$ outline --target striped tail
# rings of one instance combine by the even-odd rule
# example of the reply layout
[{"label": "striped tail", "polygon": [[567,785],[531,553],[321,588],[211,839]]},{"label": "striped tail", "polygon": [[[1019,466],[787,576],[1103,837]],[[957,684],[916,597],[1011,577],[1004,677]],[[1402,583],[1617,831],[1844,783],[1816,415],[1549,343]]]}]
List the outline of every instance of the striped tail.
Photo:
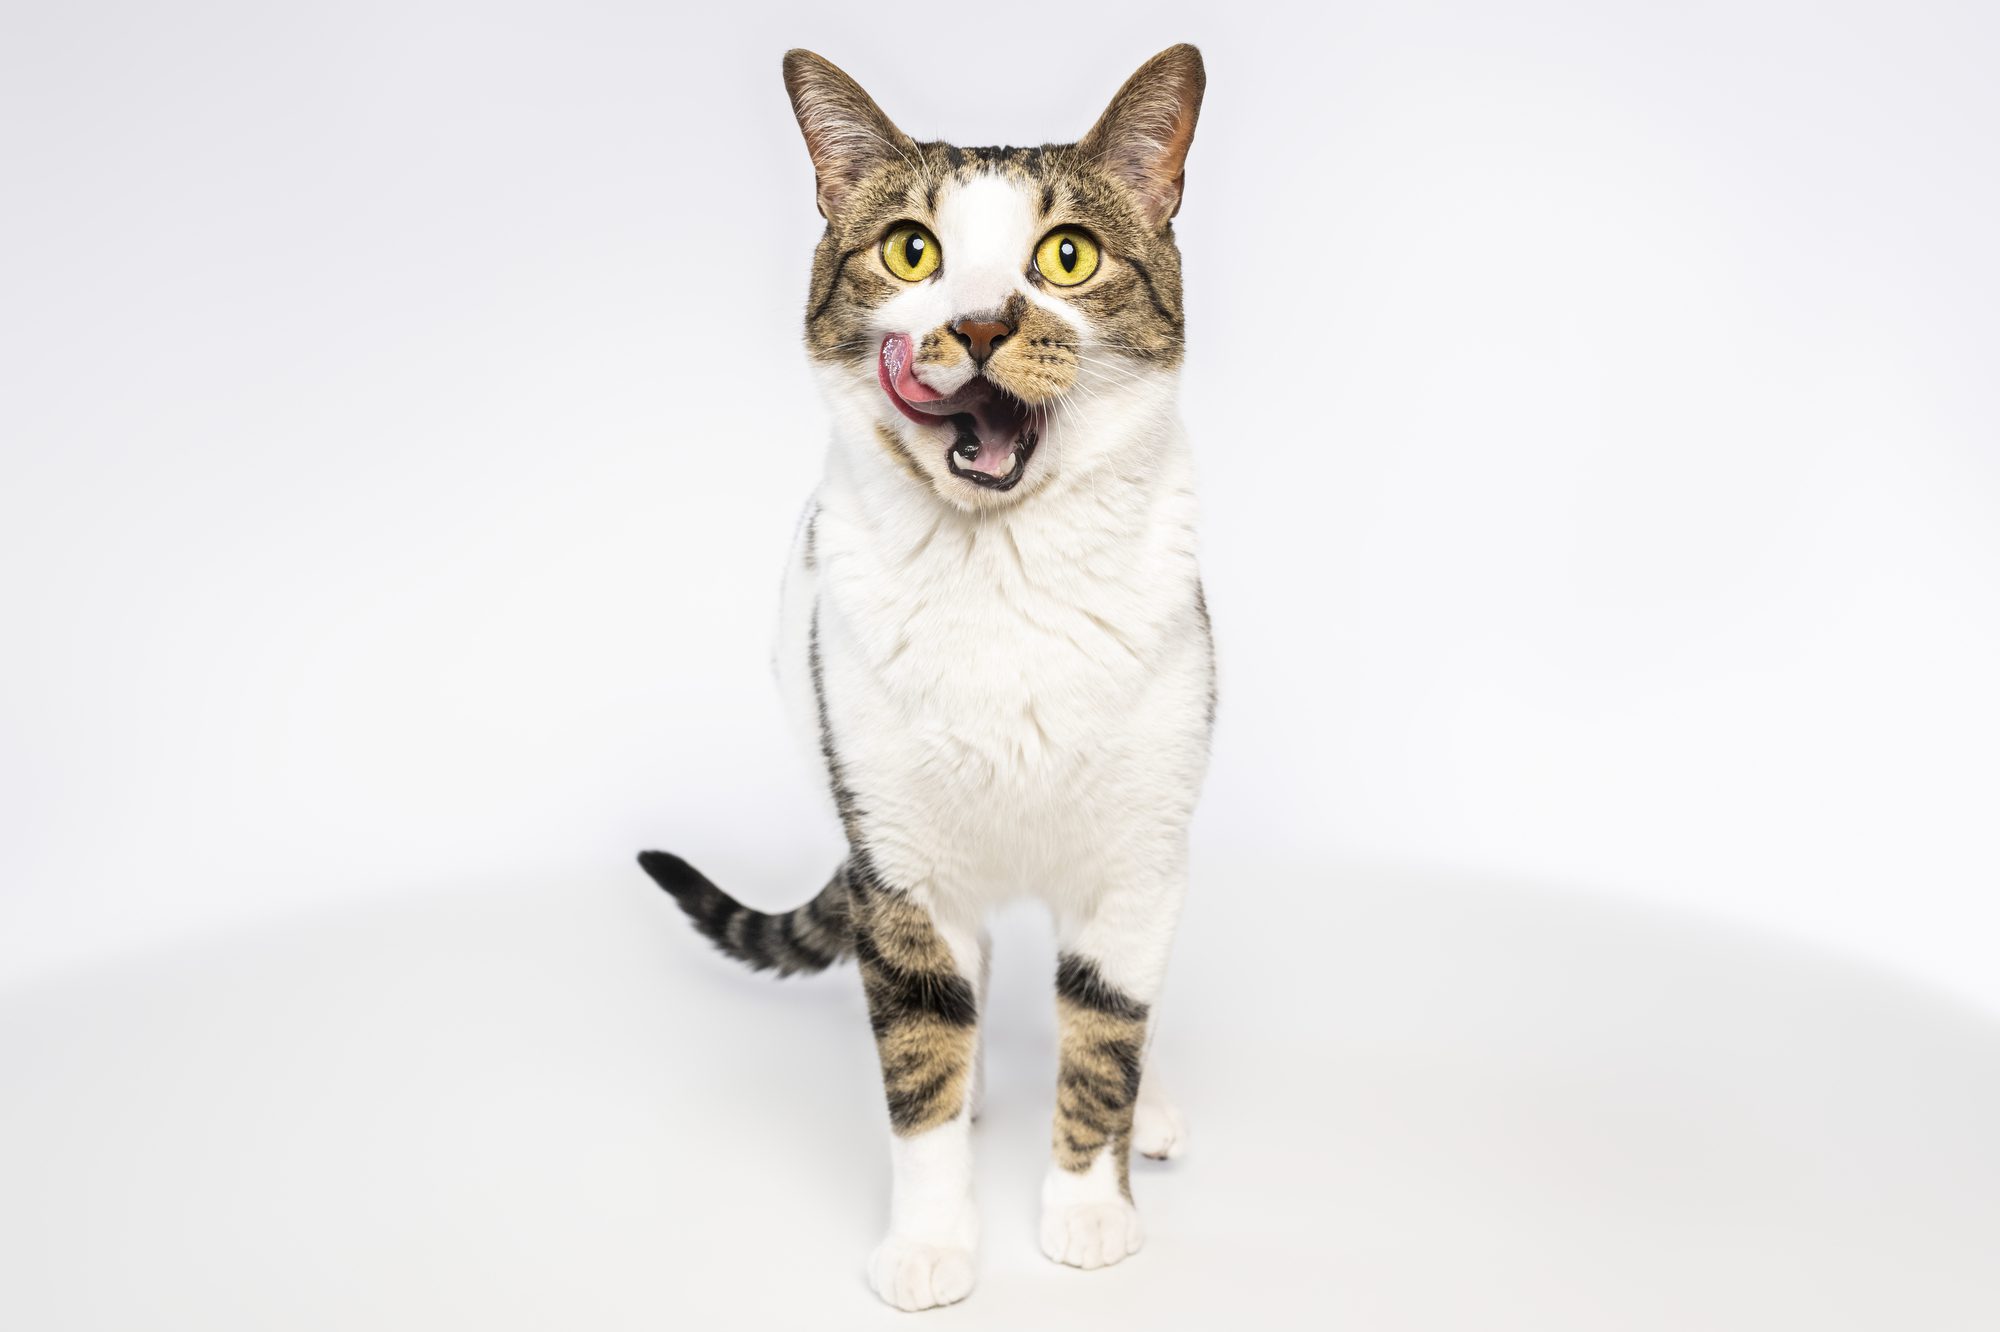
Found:
[{"label": "striped tail", "polygon": [[821,891],[804,906],[774,915],[748,908],[724,892],[680,857],[660,851],[645,851],[637,857],[642,868],[672,896],[701,932],[723,952],[757,970],[775,970],[780,976],[821,971],[854,952],[850,923],[848,869],[844,862]]}]

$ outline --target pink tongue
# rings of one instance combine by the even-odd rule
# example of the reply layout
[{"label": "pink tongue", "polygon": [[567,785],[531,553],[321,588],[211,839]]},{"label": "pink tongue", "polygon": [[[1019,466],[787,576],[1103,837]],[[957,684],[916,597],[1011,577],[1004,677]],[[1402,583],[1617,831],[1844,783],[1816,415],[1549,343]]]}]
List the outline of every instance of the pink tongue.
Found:
[{"label": "pink tongue", "polygon": [[916,404],[938,400],[944,396],[919,381],[914,373],[910,351],[910,340],[907,335],[898,333],[888,335],[882,344],[881,353],[883,367],[896,393],[907,403]]},{"label": "pink tongue", "polygon": [[[996,418],[984,404],[973,404],[964,409],[974,420],[979,446],[975,456],[960,466],[1001,478],[1012,470],[1015,439],[1019,423],[1002,416]],[[945,397],[916,378],[912,363],[910,338],[906,334],[892,333],[885,337],[880,349],[880,372],[891,392],[910,408],[916,408],[918,420],[924,419],[923,405],[940,401]]]}]

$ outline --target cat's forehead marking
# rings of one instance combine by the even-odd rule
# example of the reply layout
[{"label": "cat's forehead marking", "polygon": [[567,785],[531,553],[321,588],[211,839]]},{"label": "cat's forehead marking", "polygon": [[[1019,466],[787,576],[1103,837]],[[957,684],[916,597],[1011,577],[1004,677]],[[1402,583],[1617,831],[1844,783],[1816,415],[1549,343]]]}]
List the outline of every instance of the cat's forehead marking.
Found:
[{"label": "cat's forehead marking", "polygon": [[[1073,145],[967,147],[929,140],[884,163],[849,196],[849,207],[831,219],[814,257],[806,324],[808,348],[818,360],[846,360],[872,379],[875,347],[884,328],[923,334],[970,313],[988,312],[1018,300],[1092,339],[1097,346],[1122,359],[1172,367],[1179,363],[1183,332],[1178,254],[1170,232],[1145,227],[1128,192]],[[1096,277],[1083,287],[1057,292],[1038,282],[1031,270],[1035,243],[1054,226],[1080,226],[1100,241],[1106,260]],[[940,243],[942,266],[936,279],[913,287],[891,276],[876,254],[889,227],[906,218],[932,227]]]},{"label": "cat's forehead marking", "polygon": [[949,144],[929,145],[942,150],[949,165],[955,171],[967,169],[1014,168],[1031,171],[1039,170],[1045,162],[1046,150],[1041,147],[961,147]]}]

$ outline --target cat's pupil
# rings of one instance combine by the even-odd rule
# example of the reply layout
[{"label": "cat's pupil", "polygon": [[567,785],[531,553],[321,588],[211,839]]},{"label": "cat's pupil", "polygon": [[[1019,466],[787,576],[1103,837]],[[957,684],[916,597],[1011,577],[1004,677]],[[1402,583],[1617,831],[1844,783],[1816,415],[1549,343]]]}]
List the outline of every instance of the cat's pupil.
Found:
[{"label": "cat's pupil", "polygon": [[921,260],[925,244],[923,237],[916,235],[912,235],[905,241],[905,257],[907,265],[913,268],[917,267]]},{"label": "cat's pupil", "polygon": [[1073,241],[1065,239],[1060,242],[1059,249],[1059,257],[1062,267],[1067,271],[1074,271],[1077,260],[1077,248]]}]

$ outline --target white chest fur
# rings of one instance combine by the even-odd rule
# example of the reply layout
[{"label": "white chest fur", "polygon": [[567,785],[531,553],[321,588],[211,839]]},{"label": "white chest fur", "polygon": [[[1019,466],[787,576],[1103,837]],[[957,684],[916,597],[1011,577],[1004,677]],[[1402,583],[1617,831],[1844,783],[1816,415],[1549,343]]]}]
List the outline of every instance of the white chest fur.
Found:
[{"label": "white chest fur", "polygon": [[1001,513],[965,514],[896,490],[907,480],[837,447],[790,571],[780,670],[816,746],[829,734],[877,863],[908,887],[946,903],[1028,892],[1061,900],[1085,897],[1135,859],[1147,862],[1176,853],[1205,763],[1213,668],[1195,561],[1191,471],[1178,426],[1167,421],[1142,476],[1076,475]]}]

